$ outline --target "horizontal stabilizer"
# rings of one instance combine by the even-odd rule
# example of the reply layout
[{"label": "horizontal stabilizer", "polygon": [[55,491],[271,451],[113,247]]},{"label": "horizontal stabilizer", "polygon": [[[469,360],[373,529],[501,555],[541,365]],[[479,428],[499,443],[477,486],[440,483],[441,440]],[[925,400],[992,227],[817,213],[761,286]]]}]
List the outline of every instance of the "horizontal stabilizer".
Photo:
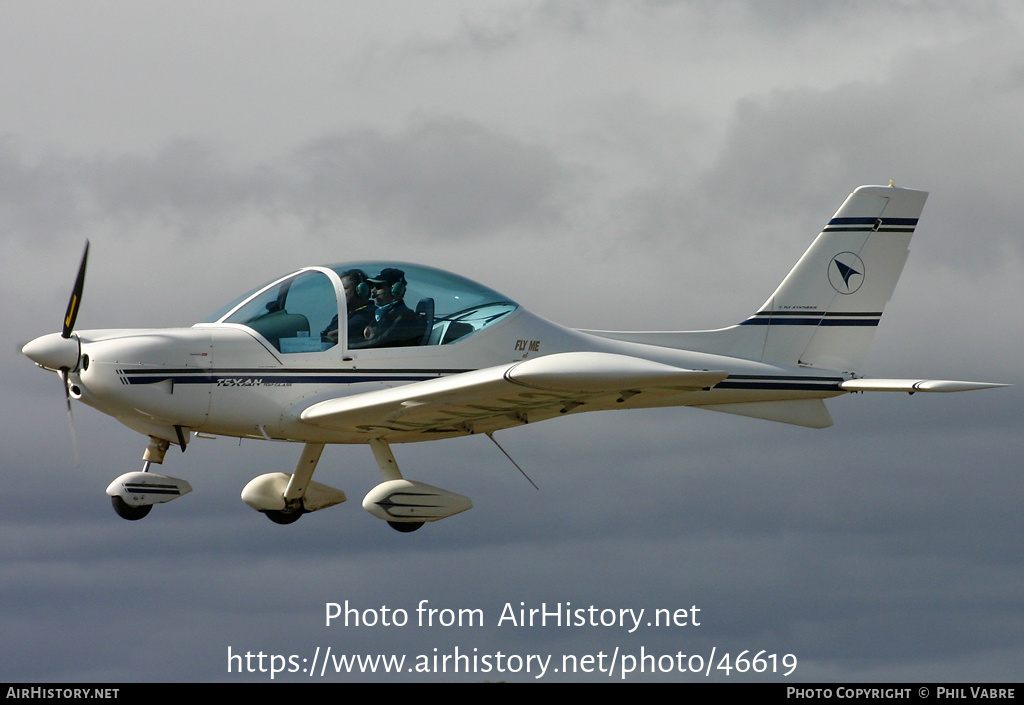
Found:
[{"label": "horizontal stabilizer", "polygon": [[917,392],[940,392],[944,393],[976,390],[1011,386],[1004,384],[975,382],[967,381],[935,380],[894,379],[853,379],[839,384],[844,391],[883,391],[912,393]]},{"label": "horizontal stabilizer", "polygon": [[797,399],[766,402],[732,403],[708,405],[703,405],[698,408],[812,428],[827,428],[833,424],[832,418],[822,399]]}]

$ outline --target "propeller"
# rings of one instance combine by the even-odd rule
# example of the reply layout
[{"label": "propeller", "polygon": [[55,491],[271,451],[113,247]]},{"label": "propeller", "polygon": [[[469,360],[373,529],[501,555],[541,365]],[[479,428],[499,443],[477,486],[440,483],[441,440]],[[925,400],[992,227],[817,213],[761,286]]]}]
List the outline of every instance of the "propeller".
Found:
[{"label": "propeller", "polygon": [[74,286],[63,321],[61,333],[48,334],[35,339],[23,346],[22,352],[43,368],[59,372],[67,372],[78,368],[80,356],[80,342],[74,332],[74,327],[80,307],[84,284],[89,245],[87,241]]},{"label": "propeller", "polygon": [[62,337],[66,339],[70,338],[73,331],[80,307],[85,278],[86,268],[89,250],[89,241],[87,240],[74,286],[65,316],[62,333]]},{"label": "propeller", "polygon": [[74,328],[80,308],[84,286],[89,248],[89,244],[87,240],[71,295],[63,321],[61,333],[42,336],[26,344],[22,349],[23,353],[41,367],[57,372],[60,376],[63,384],[70,427],[77,466],[78,460],[78,450],[72,410],[69,377],[70,372],[78,367],[80,359],[80,341],[74,333]]}]

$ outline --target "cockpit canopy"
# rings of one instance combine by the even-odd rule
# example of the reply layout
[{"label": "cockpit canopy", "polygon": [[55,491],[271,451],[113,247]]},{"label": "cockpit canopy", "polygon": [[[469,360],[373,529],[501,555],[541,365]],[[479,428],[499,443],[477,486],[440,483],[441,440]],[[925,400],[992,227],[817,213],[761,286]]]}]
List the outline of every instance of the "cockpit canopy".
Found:
[{"label": "cockpit canopy", "polygon": [[384,262],[367,262],[306,268],[263,285],[215,312],[202,322],[240,324],[254,330],[281,353],[313,353],[325,351],[340,345],[351,349],[443,345],[459,341],[493,324],[517,309],[517,304],[496,292],[461,276],[426,266]]}]

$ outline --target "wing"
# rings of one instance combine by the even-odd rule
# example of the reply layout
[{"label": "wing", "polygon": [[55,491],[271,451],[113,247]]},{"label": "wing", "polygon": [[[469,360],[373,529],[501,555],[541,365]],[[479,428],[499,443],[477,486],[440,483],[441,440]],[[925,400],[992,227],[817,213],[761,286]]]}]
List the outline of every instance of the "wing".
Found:
[{"label": "wing", "polygon": [[727,376],[727,372],[690,370],[623,355],[592,352],[568,352],[413,383],[395,388],[336,398],[316,403],[303,410],[299,416],[303,422],[334,431],[360,434],[389,441],[424,440],[429,437],[491,431],[554,417],[568,412],[611,409],[637,394],[666,396],[713,387]]}]

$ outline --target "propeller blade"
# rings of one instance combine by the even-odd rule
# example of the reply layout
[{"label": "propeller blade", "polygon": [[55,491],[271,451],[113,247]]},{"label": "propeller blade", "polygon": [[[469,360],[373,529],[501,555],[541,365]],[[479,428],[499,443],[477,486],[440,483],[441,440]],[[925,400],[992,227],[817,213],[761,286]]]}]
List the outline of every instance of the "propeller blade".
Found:
[{"label": "propeller blade", "polygon": [[64,319],[63,324],[62,337],[66,339],[70,337],[73,331],[80,307],[85,278],[86,268],[89,249],[89,241],[87,240],[75,283]]},{"label": "propeller blade", "polygon": [[72,409],[71,396],[68,384],[69,378],[69,373],[67,369],[60,370],[60,376],[63,383],[66,400],[69,425],[73,448],[75,463],[75,467],[79,467],[80,463],[80,456]]}]

